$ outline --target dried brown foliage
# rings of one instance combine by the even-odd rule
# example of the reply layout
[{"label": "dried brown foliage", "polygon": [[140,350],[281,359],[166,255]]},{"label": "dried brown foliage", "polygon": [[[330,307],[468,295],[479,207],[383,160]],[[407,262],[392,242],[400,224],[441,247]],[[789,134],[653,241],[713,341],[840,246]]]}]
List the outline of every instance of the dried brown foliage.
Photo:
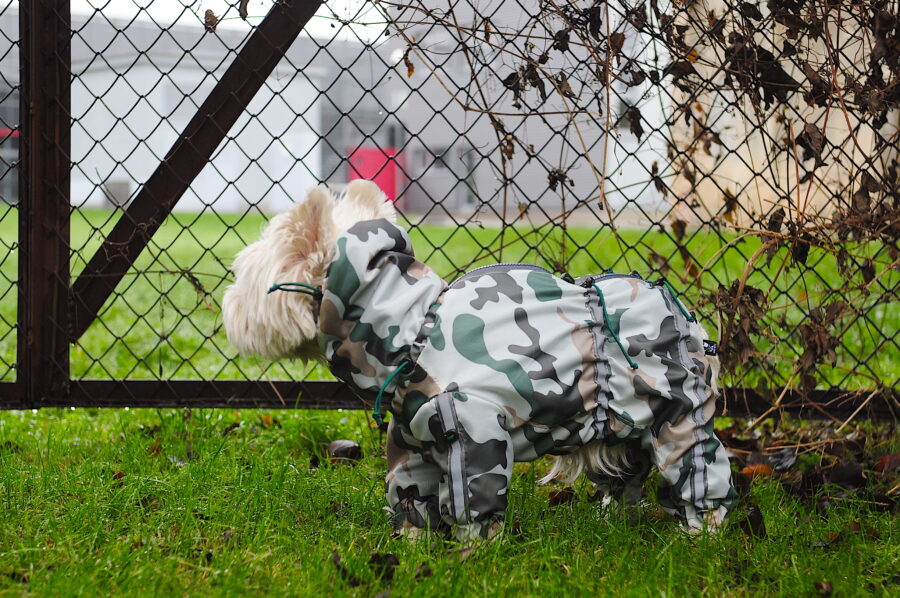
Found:
[{"label": "dried brown foliage", "polygon": [[[882,355],[898,349],[898,320],[886,307],[897,298],[900,225],[900,142],[900,4],[895,0],[862,0],[844,5],[805,0],[754,2],[563,1],[504,5],[518,17],[504,20],[473,0],[437,11],[424,2],[392,3],[405,17],[393,17],[394,30],[410,41],[409,29],[435,26],[448,34],[472,71],[466,94],[451,93],[465,113],[487,115],[495,132],[502,194],[516,195],[514,174],[522,163],[539,162],[546,170],[547,194],[564,198],[562,214],[555,215],[533,199],[516,198],[519,211],[497,213],[505,227],[540,214],[564,230],[571,211],[589,210],[623,252],[602,265],[628,271],[633,244],[619,232],[620,221],[636,214],[626,225],[663,231],[667,244],[642,236],[637,270],[649,278],[661,273],[680,283],[693,308],[719,328],[721,353],[733,385],[890,388],[897,375]],[[579,251],[591,252],[565,235],[540,234],[534,251],[562,271]],[[527,137],[526,120],[581,154],[578,165],[556,164]],[[645,177],[627,189],[616,188],[617,172],[643,168]],[[698,233],[719,251],[699,254]],[[575,176],[580,169],[593,173],[593,190]],[[653,194],[660,207],[649,211],[647,196]],[[417,48],[427,48],[427,39],[420,37]],[[612,206],[609,196],[625,199]]]}]

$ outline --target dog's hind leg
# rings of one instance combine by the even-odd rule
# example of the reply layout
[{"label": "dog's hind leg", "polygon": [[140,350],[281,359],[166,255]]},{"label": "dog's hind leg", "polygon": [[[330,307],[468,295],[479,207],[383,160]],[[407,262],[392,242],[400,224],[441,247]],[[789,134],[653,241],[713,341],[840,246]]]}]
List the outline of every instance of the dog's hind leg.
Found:
[{"label": "dog's hind leg", "polygon": [[[635,381],[640,380],[643,391],[650,396],[644,401],[637,400],[636,395],[620,409],[620,418],[636,422],[635,430],[640,429],[642,446],[649,451],[660,472],[659,501],[664,510],[680,519],[688,530],[694,531],[719,526],[736,500],[736,492],[731,484],[731,471],[727,453],[714,431],[715,402],[719,395],[717,386],[718,358],[704,353],[703,341],[707,336],[699,324],[682,313],[670,291],[660,290],[672,315],[662,320],[658,337],[652,340],[638,334],[627,338],[629,353],[635,355],[641,366],[634,374]],[[667,382],[659,388],[652,388],[643,377],[652,375],[658,371],[657,379]],[[651,406],[653,421],[638,422],[645,406]]]},{"label": "dog's hind leg", "polygon": [[624,464],[615,475],[610,475],[601,471],[587,470],[587,476],[594,484],[599,492],[604,498],[604,502],[615,501],[623,501],[627,506],[637,505],[644,496],[644,483],[647,478],[652,467],[651,454],[641,446],[640,440],[635,439],[626,441],[623,445],[625,453]]}]

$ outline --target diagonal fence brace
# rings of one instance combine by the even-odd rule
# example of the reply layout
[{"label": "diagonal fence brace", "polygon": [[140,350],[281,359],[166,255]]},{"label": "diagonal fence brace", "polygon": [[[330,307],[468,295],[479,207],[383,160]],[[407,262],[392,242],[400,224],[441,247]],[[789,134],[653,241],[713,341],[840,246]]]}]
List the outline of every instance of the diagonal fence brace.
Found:
[{"label": "diagonal fence brace", "polygon": [[70,341],[80,338],[96,317],[103,305],[175,205],[200,172],[306,24],[322,4],[322,0],[280,0],[275,3],[163,159],[88,263],[71,288],[73,308]]}]

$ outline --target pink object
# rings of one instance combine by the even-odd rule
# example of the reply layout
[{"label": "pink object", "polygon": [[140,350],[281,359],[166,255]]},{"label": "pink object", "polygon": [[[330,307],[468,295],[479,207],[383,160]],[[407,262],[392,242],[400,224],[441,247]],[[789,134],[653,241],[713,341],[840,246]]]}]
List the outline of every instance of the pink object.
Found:
[{"label": "pink object", "polygon": [[390,201],[396,201],[400,173],[397,163],[397,151],[394,147],[381,148],[373,146],[361,146],[350,150],[348,176],[348,182],[357,179],[368,179],[376,183],[385,193]]}]

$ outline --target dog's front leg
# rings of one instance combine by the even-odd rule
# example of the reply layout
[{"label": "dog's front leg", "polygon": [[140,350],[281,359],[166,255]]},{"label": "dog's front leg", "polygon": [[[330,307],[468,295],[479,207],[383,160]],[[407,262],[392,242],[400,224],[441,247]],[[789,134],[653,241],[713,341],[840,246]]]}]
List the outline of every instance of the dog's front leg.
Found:
[{"label": "dog's front leg", "polygon": [[417,446],[408,428],[399,424],[394,418],[388,425],[386,449],[388,464],[388,471],[386,479],[386,494],[391,513],[392,524],[397,532],[412,540],[418,539],[423,531],[430,529],[446,531],[446,525],[442,519],[439,505],[440,481],[443,474],[442,469],[425,454],[421,446]]},{"label": "dog's front leg", "polygon": [[503,427],[506,418],[495,405],[469,397],[459,392],[440,393],[420,407],[408,425],[393,420],[389,429],[388,444],[389,469],[387,491],[396,527],[412,527],[449,531],[459,540],[469,543],[478,538],[494,537],[502,526],[513,465],[513,449],[509,434]]},{"label": "dog's front leg", "polygon": [[440,483],[440,499],[442,512],[449,512],[456,538],[467,543],[493,537],[501,530],[506,511],[513,464],[513,451],[511,438],[504,428],[505,416],[495,404],[458,392],[438,394],[432,401],[440,431],[442,437],[438,442],[441,452],[440,464],[446,473]]}]

